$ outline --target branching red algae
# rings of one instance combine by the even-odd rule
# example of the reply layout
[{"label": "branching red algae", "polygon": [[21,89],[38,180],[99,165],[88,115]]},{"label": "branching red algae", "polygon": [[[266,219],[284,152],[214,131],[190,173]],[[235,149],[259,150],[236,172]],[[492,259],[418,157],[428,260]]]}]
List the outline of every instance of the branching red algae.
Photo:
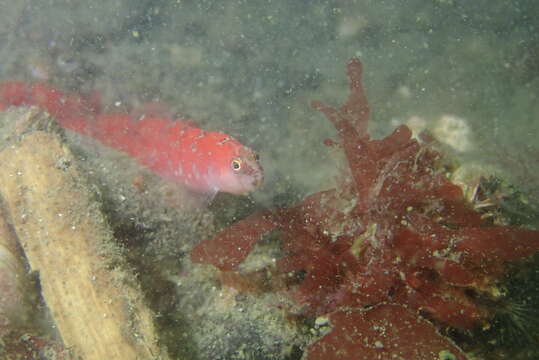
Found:
[{"label": "branching red algae", "polygon": [[[315,101],[312,106],[323,113],[334,125],[350,169],[351,181],[344,180],[338,188],[310,195],[296,206],[252,215],[232,225],[212,239],[202,242],[192,251],[193,262],[211,264],[222,270],[234,270],[247,256],[262,235],[279,228],[284,256],[277,261],[276,271],[284,273],[298,271],[302,273],[291,293],[310,315],[328,314],[334,326],[332,333],[311,346],[306,359],[344,359],[371,358],[368,348],[342,339],[352,328],[360,329],[359,319],[367,315],[390,323],[400,335],[389,339],[393,346],[383,346],[375,351],[386,356],[408,355],[404,332],[422,332],[422,343],[430,344],[413,358],[432,358],[433,351],[441,348],[450,349],[455,358],[464,358],[448,340],[440,337],[432,326],[426,327],[420,317],[421,313],[440,325],[469,329],[489,320],[492,311],[477,299],[491,296],[495,281],[505,274],[506,263],[528,257],[539,250],[539,232],[507,226],[492,226],[485,224],[478,213],[464,199],[461,188],[449,181],[439,163],[440,154],[429,146],[412,138],[410,129],[403,125],[382,140],[371,139],[367,128],[370,111],[361,82],[362,66],[358,59],[352,59],[348,65],[350,92],[347,102],[337,110]],[[405,324],[399,319],[384,318],[387,311],[407,317],[416,317],[415,325]],[[362,315],[343,315],[349,309],[362,310]],[[395,304],[388,309],[384,303]],[[342,340],[334,343],[335,336]],[[380,311],[381,306],[390,310]]]},{"label": "branching red algae", "polygon": [[272,230],[278,225],[272,214],[268,213],[256,214],[239,221],[224,230],[214,238],[205,241],[191,251],[191,258],[194,262],[211,264],[224,271],[235,269],[248,255],[256,243],[263,235]]}]

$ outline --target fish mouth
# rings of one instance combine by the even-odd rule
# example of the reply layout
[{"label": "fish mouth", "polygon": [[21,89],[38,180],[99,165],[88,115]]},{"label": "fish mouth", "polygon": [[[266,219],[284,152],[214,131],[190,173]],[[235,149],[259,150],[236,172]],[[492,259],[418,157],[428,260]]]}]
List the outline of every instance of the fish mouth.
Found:
[{"label": "fish mouth", "polygon": [[263,174],[260,172],[256,172],[248,175],[243,176],[243,181],[242,179],[243,186],[245,190],[245,194],[251,193],[259,188],[263,185],[264,179]]},{"label": "fish mouth", "polygon": [[263,185],[264,180],[264,176],[263,169],[259,161],[258,155],[253,151],[247,148],[246,151],[238,156],[244,160],[243,168],[241,170],[240,181],[245,190],[245,194],[253,191],[259,188]]},{"label": "fish mouth", "polygon": [[261,187],[263,183],[263,177],[262,173],[253,173],[246,175],[242,176],[241,182],[244,189],[245,189],[244,194],[250,193],[251,192]]},{"label": "fish mouth", "polygon": [[261,173],[254,177],[254,178],[252,182],[252,185],[254,189],[258,188],[262,186],[264,181],[263,175]]},{"label": "fish mouth", "polygon": [[258,155],[255,159],[255,163],[252,166],[252,171],[251,175],[253,178],[252,184],[255,189],[260,187],[263,185],[264,179],[264,174],[263,169],[258,160]]},{"label": "fish mouth", "polygon": [[258,157],[254,152],[247,158],[247,162],[244,174],[250,179],[249,183],[253,190],[261,187],[264,181],[264,176],[263,169],[259,162]]}]

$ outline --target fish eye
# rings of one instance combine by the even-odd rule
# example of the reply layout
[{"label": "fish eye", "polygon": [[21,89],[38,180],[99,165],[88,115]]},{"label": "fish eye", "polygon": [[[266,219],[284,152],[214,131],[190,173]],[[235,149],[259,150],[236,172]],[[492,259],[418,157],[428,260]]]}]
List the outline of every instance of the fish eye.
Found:
[{"label": "fish eye", "polygon": [[239,171],[241,169],[242,161],[239,159],[233,159],[231,163],[231,168],[235,171]]}]

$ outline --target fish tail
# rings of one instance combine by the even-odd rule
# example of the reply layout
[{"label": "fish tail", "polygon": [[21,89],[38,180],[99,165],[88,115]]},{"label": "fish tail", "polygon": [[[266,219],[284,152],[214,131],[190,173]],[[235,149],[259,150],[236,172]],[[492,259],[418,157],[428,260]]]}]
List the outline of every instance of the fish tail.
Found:
[{"label": "fish tail", "polygon": [[43,83],[28,84],[20,81],[10,81],[3,83],[0,87],[0,110],[4,110],[10,106],[29,106],[33,105],[38,106],[46,110],[51,116],[55,117],[61,126],[70,130],[78,132],[86,135],[89,130],[89,119],[99,112],[101,107],[99,99],[95,94],[86,98],[67,94],[50,85]]}]

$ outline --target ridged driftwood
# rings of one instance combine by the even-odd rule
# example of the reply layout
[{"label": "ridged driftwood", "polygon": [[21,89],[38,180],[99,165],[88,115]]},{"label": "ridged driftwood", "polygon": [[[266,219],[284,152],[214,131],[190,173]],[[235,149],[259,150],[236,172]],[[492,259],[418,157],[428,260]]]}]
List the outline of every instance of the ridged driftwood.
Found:
[{"label": "ridged driftwood", "polygon": [[3,201],[0,197],[0,338],[9,332],[12,328],[24,326],[28,319],[30,308],[30,304],[25,296],[25,292],[30,286],[29,280],[25,273],[24,265],[17,238],[13,230],[8,221],[8,217],[6,212],[2,205]]},{"label": "ridged driftwood", "polygon": [[74,354],[86,360],[119,359],[168,359],[165,351],[159,349],[151,311],[145,306],[139,289],[131,274],[124,268],[121,253],[112,238],[111,231],[85,178],[78,169],[77,161],[62,138],[61,133],[50,118],[36,108],[9,109],[0,116],[0,194],[10,222],[21,244],[31,269],[39,274],[43,296],[65,345],[73,350]]}]

